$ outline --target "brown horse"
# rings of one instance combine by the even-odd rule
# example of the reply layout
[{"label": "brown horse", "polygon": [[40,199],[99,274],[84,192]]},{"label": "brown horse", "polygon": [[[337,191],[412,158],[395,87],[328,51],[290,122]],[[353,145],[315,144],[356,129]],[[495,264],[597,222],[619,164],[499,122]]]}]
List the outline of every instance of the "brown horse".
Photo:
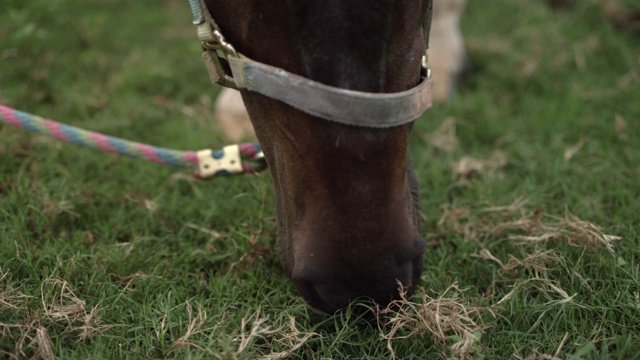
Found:
[{"label": "brown horse", "polygon": [[[398,298],[401,287],[411,293],[420,279],[425,245],[419,230],[418,185],[411,165],[407,147],[412,123],[384,127],[352,126],[315,116],[257,92],[244,90],[242,95],[268,163],[274,181],[278,221],[278,232],[282,265],[303,297],[314,307],[330,313],[343,308],[356,298],[367,298],[384,305]],[[410,0],[379,0],[357,1],[322,0],[283,0],[261,1],[205,0],[207,8],[227,41],[243,56],[332,87],[370,93],[398,93],[414,88],[420,83],[421,58],[425,51],[424,24],[428,1]]]}]

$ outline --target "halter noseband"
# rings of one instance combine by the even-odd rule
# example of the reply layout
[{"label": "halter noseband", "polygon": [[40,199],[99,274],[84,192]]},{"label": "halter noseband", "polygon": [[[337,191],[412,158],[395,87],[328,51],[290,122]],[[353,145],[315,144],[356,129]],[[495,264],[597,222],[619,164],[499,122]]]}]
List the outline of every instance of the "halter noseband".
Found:
[{"label": "halter noseband", "polygon": [[225,39],[203,0],[189,0],[194,18],[194,24],[198,26],[198,37],[201,42],[204,52],[202,56],[210,76],[211,81],[223,86],[240,90],[249,90],[283,102],[297,109],[317,117],[347,125],[377,128],[385,128],[411,123],[432,105],[432,81],[427,64],[427,53],[430,27],[433,8],[433,0],[428,0],[423,27],[426,46],[423,58],[420,84],[406,91],[391,93],[377,93],[349,90],[331,86],[294,74],[285,70],[252,60],[238,53],[230,43]]}]

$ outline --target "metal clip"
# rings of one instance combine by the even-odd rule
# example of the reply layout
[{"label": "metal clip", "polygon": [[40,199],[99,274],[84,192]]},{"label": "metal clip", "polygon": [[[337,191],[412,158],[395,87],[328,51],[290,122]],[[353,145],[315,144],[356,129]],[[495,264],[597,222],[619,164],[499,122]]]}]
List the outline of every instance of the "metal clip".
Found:
[{"label": "metal clip", "polygon": [[198,163],[199,171],[196,176],[203,179],[220,175],[225,176],[242,173],[243,169],[239,147],[238,145],[230,145],[225,147],[220,151],[213,151],[209,149],[201,150],[197,152]]},{"label": "metal clip", "polygon": [[422,57],[421,62],[422,71],[423,75],[424,76],[428,79],[432,78],[431,77],[431,69],[429,68],[428,59],[428,53],[426,50],[425,53]]},{"label": "metal clip", "polygon": [[199,25],[197,29],[198,37],[201,42],[202,47],[204,51],[202,57],[212,82],[222,86],[237,89],[228,61],[228,56],[238,56],[233,46],[227,42],[214,23],[213,27],[208,23],[204,23]]},{"label": "metal clip", "polygon": [[226,58],[222,57],[214,50],[205,50],[202,55],[202,57],[209,75],[210,80],[214,83],[222,86],[234,89],[239,90],[233,77]]},{"label": "metal clip", "polygon": [[205,5],[201,3],[201,0],[190,0],[192,10],[194,18],[193,23],[197,25],[197,34],[204,52],[202,56],[212,82],[222,86],[237,89],[229,64],[228,57],[239,57],[235,49],[225,38],[221,32],[219,27],[209,13]]}]

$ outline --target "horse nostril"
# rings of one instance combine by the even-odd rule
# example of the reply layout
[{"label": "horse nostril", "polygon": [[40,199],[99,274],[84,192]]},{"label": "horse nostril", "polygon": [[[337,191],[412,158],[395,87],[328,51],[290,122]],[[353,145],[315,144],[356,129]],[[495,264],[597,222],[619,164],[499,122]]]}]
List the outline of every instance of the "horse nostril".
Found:
[{"label": "horse nostril", "polygon": [[311,271],[299,271],[302,269],[298,268],[294,270],[292,278],[294,284],[301,295],[312,307],[327,313],[333,313],[347,306],[349,303],[353,294],[345,284],[344,279],[336,274],[336,276],[326,273]]},{"label": "horse nostril", "polygon": [[314,308],[318,309],[327,313],[332,313],[338,310],[340,307],[333,304],[327,301],[324,296],[319,293],[316,287],[312,281],[302,280],[298,280],[294,279],[294,283],[296,287],[304,299]]},{"label": "horse nostril", "polygon": [[372,278],[368,277],[358,278],[351,278],[349,282],[342,278],[334,278],[331,282],[319,281],[312,281],[301,278],[294,278],[293,281],[298,291],[307,302],[313,307],[327,313],[334,313],[339,310],[346,308],[350,303],[363,301],[366,303],[372,302],[381,306],[385,306],[395,299],[399,299],[399,286],[408,286],[411,280],[407,278],[392,278],[387,276],[380,278]]},{"label": "horse nostril", "polygon": [[298,291],[302,296],[312,307],[327,313],[332,313],[348,305],[348,299],[341,296],[343,292],[339,287],[327,285],[321,281],[315,280],[309,280],[309,278],[297,276],[292,279]]},{"label": "horse nostril", "polygon": [[424,247],[424,240],[415,242],[413,247],[410,251],[398,252],[392,256],[381,256],[374,258],[369,257],[367,262],[350,262],[346,259],[328,256],[299,257],[294,265],[291,277],[298,291],[311,306],[326,313],[333,313],[348,306],[353,301],[368,303],[372,301],[380,306],[385,306],[394,300],[399,299],[401,291],[411,292],[420,278]]}]

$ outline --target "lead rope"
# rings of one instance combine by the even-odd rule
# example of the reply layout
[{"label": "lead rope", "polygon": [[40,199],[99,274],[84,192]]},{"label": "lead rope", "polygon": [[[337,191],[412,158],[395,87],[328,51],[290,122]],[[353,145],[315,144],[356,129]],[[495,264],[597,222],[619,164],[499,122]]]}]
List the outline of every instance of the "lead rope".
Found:
[{"label": "lead rope", "polygon": [[267,167],[259,143],[246,143],[227,146],[220,150],[205,149],[196,152],[176,150],[153,146],[102,134],[67,125],[4,106],[0,104],[0,122],[34,132],[51,136],[60,140],[111,153],[115,153],[164,165],[181,168],[198,168],[193,177],[203,179],[218,176],[227,176],[232,174],[253,173],[261,171]]},{"label": "lead rope", "polygon": [[[0,122],[29,130],[34,132],[51,136],[64,141],[107,152],[115,153],[164,165],[175,167],[197,167],[197,171],[192,175],[199,179],[204,179],[219,176],[227,176],[233,174],[254,173],[264,170],[267,166],[259,143],[246,143],[227,146],[220,150],[205,149],[196,152],[176,150],[153,146],[106,135],[67,125],[4,106],[0,104]],[[193,24],[201,26],[206,20],[207,15],[203,10],[201,0],[189,0],[193,17]]]}]

